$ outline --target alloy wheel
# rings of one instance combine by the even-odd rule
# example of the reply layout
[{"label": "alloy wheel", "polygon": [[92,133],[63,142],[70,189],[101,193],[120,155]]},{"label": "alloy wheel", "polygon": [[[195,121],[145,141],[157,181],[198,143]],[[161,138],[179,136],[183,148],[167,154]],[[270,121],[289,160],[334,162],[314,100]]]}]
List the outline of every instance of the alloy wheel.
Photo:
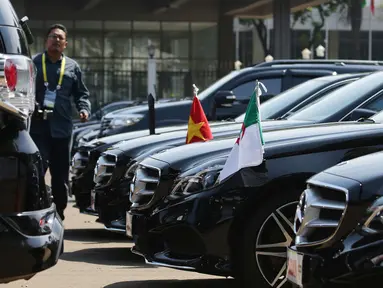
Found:
[{"label": "alloy wheel", "polygon": [[264,278],[271,287],[279,288],[292,286],[287,280],[286,276],[287,264],[287,253],[286,249],[294,240],[295,236],[293,228],[293,222],[298,201],[294,202],[291,202],[280,207],[268,217],[263,223],[258,234],[255,245],[255,255],[258,268]]}]

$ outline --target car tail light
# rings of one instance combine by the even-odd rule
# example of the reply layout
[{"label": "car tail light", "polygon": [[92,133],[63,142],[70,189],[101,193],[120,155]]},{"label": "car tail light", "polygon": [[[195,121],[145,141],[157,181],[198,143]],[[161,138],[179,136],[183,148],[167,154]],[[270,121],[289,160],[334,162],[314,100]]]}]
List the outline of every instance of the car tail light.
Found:
[{"label": "car tail light", "polygon": [[15,91],[17,82],[17,69],[16,65],[12,60],[8,59],[5,62],[4,68],[4,72],[6,83],[8,87],[9,91]]},{"label": "car tail light", "polygon": [[0,54],[0,108],[12,113],[17,116],[26,119],[34,111],[35,105],[35,92],[36,70],[34,63],[30,58],[20,55],[8,55]]}]

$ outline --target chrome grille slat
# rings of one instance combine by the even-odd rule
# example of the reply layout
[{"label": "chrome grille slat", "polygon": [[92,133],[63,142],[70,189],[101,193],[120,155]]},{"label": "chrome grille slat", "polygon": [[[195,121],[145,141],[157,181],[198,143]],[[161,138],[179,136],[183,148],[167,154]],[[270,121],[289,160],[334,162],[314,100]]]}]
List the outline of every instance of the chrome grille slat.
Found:
[{"label": "chrome grille slat", "polygon": [[308,223],[307,223],[306,227],[311,228],[330,228],[335,227],[335,229],[338,225],[338,221],[332,220],[315,220]]},{"label": "chrome grille slat", "polygon": [[139,205],[144,205],[150,202],[150,201],[154,195],[160,181],[161,173],[160,169],[154,167],[150,167],[139,164],[135,172],[134,181],[131,186],[131,194],[130,198],[132,203],[139,203]]},{"label": "chrome grille slat", "polygon": [[297,247],[302,246],[313,246],[322,244],[332,239],[338,230],[347,209],[348,199],[348,191],[342,187],[334,186],[312,180],[308,181],[307,189],[302,193],[296,212],[294,223],[294,230],[296,234],[295,243]]},{"label": "chrome grille slat", "polygon": [[100,127],[102,131],[107,129],[108,128],[110,124],[112,119],[110,118],[103,118],[101,122],[101,123]]},{"label": "chrome grille slat", "polygon": [[98,158],[96,166],[94,170],[94,175],[93,179],[96,184],[101,185],[108,185],[110,182],[112,178],[117,162],[118,159],[116,155],[107,153],[104,153]]},{"label": "chrome grille slat", "polygon": [[345,203],[344,203],[337,201],[332,200],[318,199],[318,201],[317,202],[312,204],[312,207],[319,208],[328,208],[336,210],[340,210],[343,211],[346,207]]},{"label": "chrome grille slat", "polygon": [[89,162],[89,153],[85,151],[79,151],[77,152],[76,152],[72,159],[71,164],[71,173],[78,175],[80,175],[84,170]]},{"label": "chrome grille slat", "polygon": [[148,176],[146,177],[141,179],[142,182],[145,182],[154,184],[158,184],[159,182],[159,180],[153,177],[148,177]]}]

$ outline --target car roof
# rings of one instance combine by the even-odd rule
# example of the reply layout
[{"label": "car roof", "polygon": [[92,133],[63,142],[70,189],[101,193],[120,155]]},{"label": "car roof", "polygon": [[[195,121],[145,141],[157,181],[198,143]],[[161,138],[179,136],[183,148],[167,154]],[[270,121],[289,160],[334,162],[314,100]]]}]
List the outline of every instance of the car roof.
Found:
[{"label": "car roof", "polygon": [[254,67],[270,67],[278,65],[290,65],[288,66],[295,65],[325,65],[348,66],[360,65],[365,66],[365,65],[372,66],[383,66],[383,61],[361,60],[336,59],[312,59],[308,60],[300,59],[283,59],[279,60],[275,60],[268,62],[264,62],[254,65]]}]

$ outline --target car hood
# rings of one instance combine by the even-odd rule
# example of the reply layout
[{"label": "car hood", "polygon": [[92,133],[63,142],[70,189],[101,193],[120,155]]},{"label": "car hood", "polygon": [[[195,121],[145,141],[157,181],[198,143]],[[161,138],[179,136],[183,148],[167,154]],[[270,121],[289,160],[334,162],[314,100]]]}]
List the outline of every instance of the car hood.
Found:
[{"label": "car hood", "polygon": [[[175,125],[171,126],[156,128],[156,134],[152,135],[149,134],[149,130],[145,129],[146,130],[141,130],[130,132],[123,133],[105,137],[95,139],[89,142],[90,145],[97,143],[111,144],[112,145],[122,141],[126,141],[142,137],[151,136],[156,136],[165,133],[173,132],[178,131],[183,131],[186,138],[186,132],[189,126],[185,125]],[[234,125],[240,125],[240,123],[233,121],[215,121],[213,122],[208,122],[211,128],[229,125],[229,126]],[[166,134],[170,137],[171,134]]]},{"label": "car hood", "polygon": [[[173,126],[170,126],[158,128],[156,130],[156,135],[149,135],[149,130],[140,130],[131,132],[123,133],[105,137],[95,139],[87,143],[92,146],[97,143],[102,144],[100,143],[112,145],[122,141],[126,141],[142,137],[151,136],[157,136],[165,133],[174,132],[178,132],[174,135],[178,135],[177,133],[184,133],[186,138],[187,125],[177,125]],[[279,120],[268,120],[262,122],[263,131],[266,131],[276,129],[281,129],[289,127],[309,125],[312,123],[305,121]],[[239,126],[242,124],[234,121],[213,121],[208,123],[214,133],[215,128],[226,126],[241,127]],[[172,134],[168,134],[162,137],[173,137]],[[116,149],[127,150],[128,148],[125,149],[121,148]],[[162,139],[155,137],[151,139]],[[238,134],[240,130],[238,127]],[[126,147],[132,147],[131,145]],[[90,134],[93,135],[91,131]],[[86,134],[84,138],[86,138]]]},{"label": "car hood", "polygon": [[[383,124],[378,124],[355,122],[344,123],[340,122],[334,123],[318,124],[301,127],[293,127],[285,129],[268,131],[264,132],[265,150],[265,159],[291,156],[300,153],[309,153],[315,151],[315,149],[327,149],[332,145],[338,145],[338,143],[355,138],[363,138],[374,133],[381,138],[383,134]],[[235,142],[237,137],[232,137],[231,139],[215,140],[204,143],[196,143],[180,146],[154,155],[149,157],[167,163],[174,169],[180,171],[185,171],[200,163],[200,161],[207,161],[215,157],[228,156]],[[141,163],[150,162],[149,158]],[[324,148],[318,148],[324,145],[328,146]]]},{"label": "car hood", "polygon": [[[182,145],[186,145],[186,140],[187,130],[182,130],[178,131],[169,132],[161,134],[147,136],[120,142],[116,144],[109,148],[109,150],[114,150],[109,153],[115,154],[119,154],[123,153],[131,158],[135,158],[141,155],[147,151],[152,151],[152,153],[158,152],[162,150]],[[231,124],[216,126],[211,128],[214,139],[219,139],[237,137],[241,128],[242,123],[231,123]],[[121,151],[117,153],[115,150]]]},{"label": "car hood", "polygon": [[96,124],[100,125],[101,121],[99,120],[92,120],[85,122],[80,122],[80,120],[76,121],[78,122],[73,121],[73,128],[76,129],[88,126],[92,126],[92,125]]},{"label": "car hood", "polygon": [[323,173],[330,174],[354,180],[358,182],[362,185],[362,194],[363,198],[368,198],[372,195],[378,195],[383,196],[383,174],[381,169],[383,161],[383,152],[372,153],[374,151],[371,151],[371,154],[353,159],[351,160],[342,162],[334,166],[323,171]]},{"label": "car hood", "polygon": [[[144,105],[140,105],[132,107],[130,107],[116,111],[111,112],[105,115],[105,118],[111,118],[129,115],[134,114],[146,114],[148,111],[148,106],[149,105],[145,104]],[[170,107],[177,106],[175,107],[184,106],[191,106],[192,100],[183,100],[179,101],[160,103],[155,103],[155,107],[156,111]]]},{"label": "car hood", "polygon": [[85,126],[81,126],[73,130],[73,135],[79,135],[79,133],[81,133],[85,131],[89,131],[100,128],[100,124],[99,123],[97,124],[93,124]]}]

